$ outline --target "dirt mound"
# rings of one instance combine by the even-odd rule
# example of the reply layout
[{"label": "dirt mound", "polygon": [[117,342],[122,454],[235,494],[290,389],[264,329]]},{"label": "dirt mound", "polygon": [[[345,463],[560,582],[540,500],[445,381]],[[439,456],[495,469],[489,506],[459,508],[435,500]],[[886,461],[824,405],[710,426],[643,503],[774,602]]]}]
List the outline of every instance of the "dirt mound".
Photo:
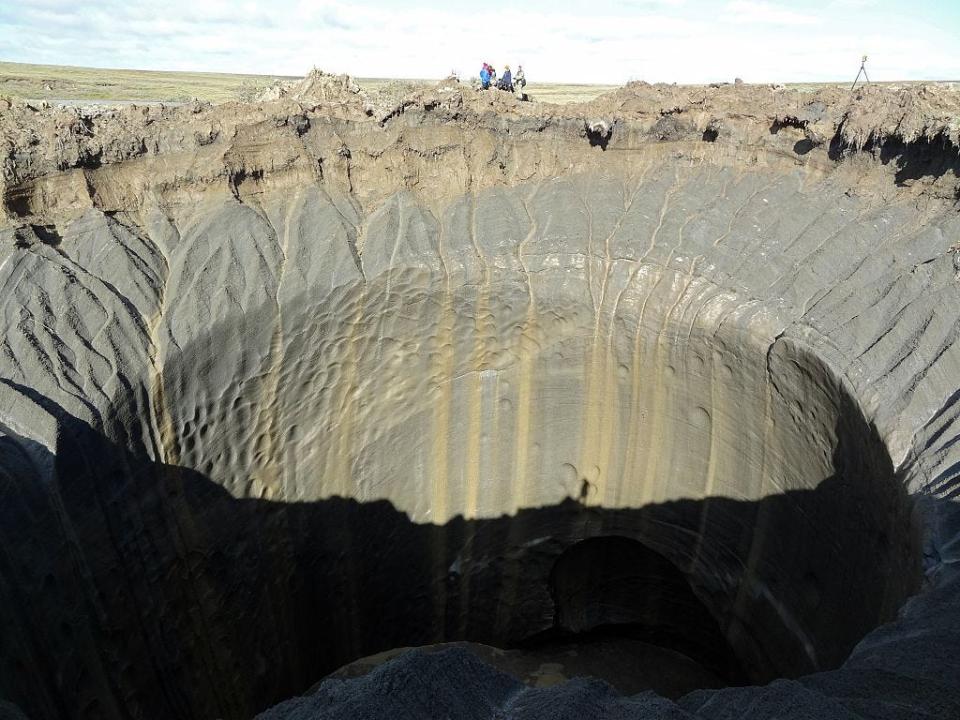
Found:
[{"label": "dirt mound", "polygon": [[259,102],[267,102],[284,98],[304,102],[323,103],[323,102],[348,100],[353,96],[361,96],[361,87],[350,75],[328,73],[317,68],[313,68],[302,80],[275,84],[263,92],[255,99]]}]

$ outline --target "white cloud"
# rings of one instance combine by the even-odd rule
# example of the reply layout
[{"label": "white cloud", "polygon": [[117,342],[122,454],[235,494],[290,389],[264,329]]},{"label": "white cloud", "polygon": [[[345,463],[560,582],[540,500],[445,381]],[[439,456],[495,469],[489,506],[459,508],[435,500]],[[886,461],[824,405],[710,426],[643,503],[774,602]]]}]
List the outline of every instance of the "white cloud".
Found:
[{"label": "white cloud", "polygon": [[725,5],[724,18],[743,23],[769,24],[776,25],[812,25],[820,22],[820,18],[815,15],[800,13],[772,3],[755,0],[736,0]]},{"label": "white cloud", "polygon": [[[825,6],[809,0],[801,13],[781,4],[751,0],[733,0],[722,6],[708,0],[635,0],[621,3],[598,0],[586,11],[573,4],[558,4],[555,12],[534,13],[518,3],[489,9],[490,22],[478,22],[475,14],[448,3],[400,7],[331,1],[304,0],[236,3],[228,0],[172,0],[162,3],[133,0],[101,0],[84,4],[62,0],[29,0],[15,7],[0,4],[0,46],[3,60],[63,64],[301,75],[312,66],[369,77],[439,77],[454,67],[465,77],[477,74],[481,62],[523,64],[531,80],[618,83],[633,78],[655,81],[703,82],[743,77],[749,81],[812,81],[853,79],[862,53],[869,54],[871,79],[906,79],[935,76],[960,78],[960,55],[930,48],[950,48],[960,28],[911,24],[909,17],[892,17],[850,9],[830,13],[830,23],[819,21]],[[828,7],[865,0],[830,0]]]}]

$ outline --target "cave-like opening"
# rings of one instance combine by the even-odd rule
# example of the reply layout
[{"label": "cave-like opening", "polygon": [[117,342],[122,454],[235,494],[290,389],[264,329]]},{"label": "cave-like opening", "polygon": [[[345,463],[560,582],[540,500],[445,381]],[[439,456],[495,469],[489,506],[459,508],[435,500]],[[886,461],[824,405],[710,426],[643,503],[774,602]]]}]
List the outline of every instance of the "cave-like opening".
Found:
[{"label": "cave-like opening", "polygon": [[633,538],[606,535],[587,538],[569,547],[557,558],[549,577],[550,593],[554,603],[554,626],[521,644],[527,650],[571,652],[589,656],[607,657],[607,662],[594,663],[593,674],[605,678],[628,695],[648,688],[668,696],[679,696],[694,688],[747,683],[747,677],[718,622],[695,593],[685,575],[667,558]]}]

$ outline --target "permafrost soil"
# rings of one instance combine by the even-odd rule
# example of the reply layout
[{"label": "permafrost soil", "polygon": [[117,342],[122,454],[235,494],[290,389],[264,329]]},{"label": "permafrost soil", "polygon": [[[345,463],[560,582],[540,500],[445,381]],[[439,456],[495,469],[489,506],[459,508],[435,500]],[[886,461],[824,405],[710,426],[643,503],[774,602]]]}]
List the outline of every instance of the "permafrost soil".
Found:
[{"label": "permafrost soil", "polygon": [[960,716],[960,517],[955,504],[960,470],[960,281],[957,276],[960,97],[937,87],[801,93],[763,87],[628,86],[587,105],[547,106],[446,84],[399,100],[366,97],[350,80],[316,74],[260,103],[96,111],[0,105],[3,214],[0,224],[0,607],[0,710],[38,718],[265,718],[952,718]]}]

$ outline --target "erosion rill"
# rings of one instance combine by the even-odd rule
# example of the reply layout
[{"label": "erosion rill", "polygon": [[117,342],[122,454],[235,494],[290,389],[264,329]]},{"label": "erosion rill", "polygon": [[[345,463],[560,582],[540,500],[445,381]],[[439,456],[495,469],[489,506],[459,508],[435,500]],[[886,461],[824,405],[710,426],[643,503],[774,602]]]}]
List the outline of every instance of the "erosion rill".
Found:
[{"label": "erosion rill", "polygon": [[258,104],[84,111],[5,104],[0,116],[3,162],[0,281],[4,298],[0,366],[0,669],[0,711],[35,718],[249,718],[441,717],[960,718],[960,517],[955,499],[960,493],[960,287],[951,247],[960,239],[957,203],[960,97],[937,87],[801,93],[761,87],[628,86],[585,106],[549,106],[440,85],[383,108],[346,82],[314,75],[278,99]]}]

